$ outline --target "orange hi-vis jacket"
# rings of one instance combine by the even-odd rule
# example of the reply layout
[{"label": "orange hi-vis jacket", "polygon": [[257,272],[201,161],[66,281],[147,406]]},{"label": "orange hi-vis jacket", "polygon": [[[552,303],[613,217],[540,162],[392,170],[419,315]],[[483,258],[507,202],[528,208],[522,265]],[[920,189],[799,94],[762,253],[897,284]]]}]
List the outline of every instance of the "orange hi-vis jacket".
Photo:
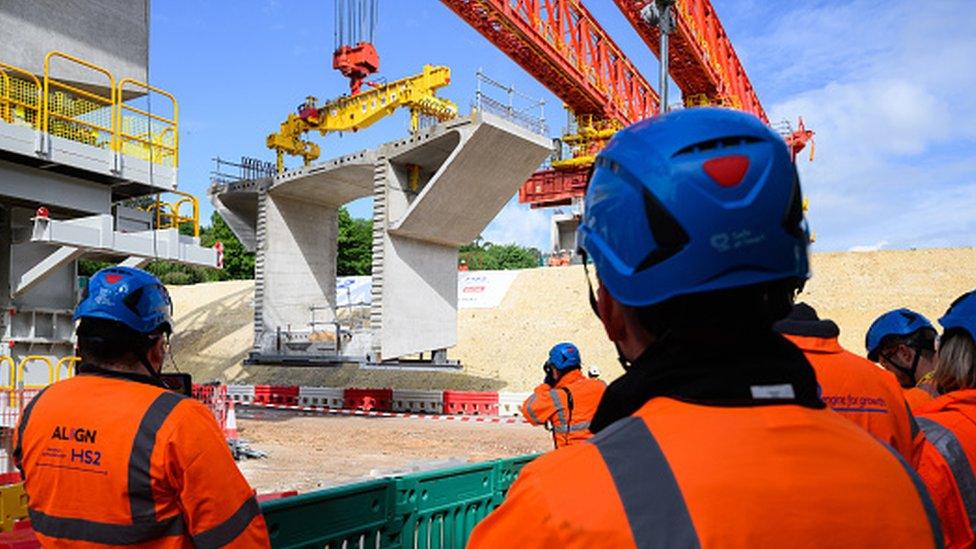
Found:
[{"label": "orange hi-vis jacket", "polygon": [[950,392],[930,402],[918,409],[917,421],[925,434],[926,441],[922,450],[918,471],[929,491],[938,511],[945,537],[945,546],[949,548],[976,547],[976,388]]},{"label": "orange hi-vis jacket", "polygon": [[501,505],[473,530],[468,548],[717,547],[735,548],[844,546],[849,547],[937,547],[941,537],[935,512],[920,482],[899,454],[880,444],[857,426],[826,409],[811,409],[795,405],[727,407],[690,404],[669,398],[653,398],[630,417],[615,422],[584,443],[545,454],[526,466]]},{"label": "orange hi-vis jacket", "polygon": [[875,437],[896,449],[912,464],[916,465],[923,438],[905,400],[903,391],[894,375],[866,359],[843,349],[836,337],[827,338],[795,335],[786,332],[785,337],[799,347],[814,369],[821,393],[820,397],[831,409],[863,428]]},{"label": "orange hi-vis jacket", "polygon": [[554,443],[557,448],[580,443],[593,436],[588,427],[607,385],[599,380],[587,378],[578,370],[572,370],[561,377],[554,387],[544,383],[536,387],[531,396],[521,405],[521,412],[528,422],[533,425],[551,424]]},{"label": "orange hi-vis jacket", "polygon": [[906,401],[913,412],[920,408],[937,397],[922,386],[914,386],[916,387],[903,388],[903,393]]},{"label": "orange hi-vis jacket", "polygon": [[31,524],[44,547],[103,547],[125,545],[160,548],[207,547],[269,547],[269,537],[253,491],[238,470],[212,413],[202,404],[156,385],[151,377],[116,373],[86,366],[76,377],[49,386],[27,405],[17,429],[14,457],[24,474]]}]

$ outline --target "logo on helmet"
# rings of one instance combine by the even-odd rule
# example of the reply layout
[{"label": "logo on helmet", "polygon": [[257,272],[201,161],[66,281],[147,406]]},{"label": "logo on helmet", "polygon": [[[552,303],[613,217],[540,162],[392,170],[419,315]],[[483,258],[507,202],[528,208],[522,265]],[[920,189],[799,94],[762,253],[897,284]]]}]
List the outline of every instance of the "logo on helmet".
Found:
[{"label": "logo on helmet", "polygon": [[714,234],[710,239],[710,243],[713,248],[720,252],[727,252],[732,250],[754,245],[761,243],[766,239],[766,235],[762,233],[757,234],[747,229],[743,230]]},{"label": "logo on helmet", "polygon": [[106,274],[105,280],[108,284],[113,285],[117,283],[122,280],[123,276],[119,274]]}]

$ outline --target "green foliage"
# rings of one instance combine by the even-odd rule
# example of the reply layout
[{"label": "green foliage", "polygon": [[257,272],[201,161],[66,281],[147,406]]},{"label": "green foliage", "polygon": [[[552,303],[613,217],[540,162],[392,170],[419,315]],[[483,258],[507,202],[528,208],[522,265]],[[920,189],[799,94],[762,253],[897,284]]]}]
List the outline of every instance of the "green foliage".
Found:
[{"label": "green foliage", "polygon": [[464,261],[470,270],[503,270],[533,268],[540,265],[541,253],[538,249],[525,247],[514,244],[500,245],[485,241],[479,236],[474,242],[463,246],[459,249],[459,261]]},{"label": "green foliage", "polygon": [[372,258],[372,220],[352,218],[346,208],[342,207],[338,210],[337,263],[337,272],[338,276],[367,275],[371,274]]},{"label": "green foliage", "polygon": [[78,263],[78,272],[79,276],[91,276],[96,272],[104,268],[114,265],[114,263],[93,260],[81,259]]},{"label": "green foliage", "polygon": [[220,241],[224,247],[224,266],[221,280],[254,279],[254,268],[255,256],[254,252],[248,252],[219,214],[215,211],[211,217],[211,225],[201,232],[201,245],[208,247],[213,246],[216,241]]}]

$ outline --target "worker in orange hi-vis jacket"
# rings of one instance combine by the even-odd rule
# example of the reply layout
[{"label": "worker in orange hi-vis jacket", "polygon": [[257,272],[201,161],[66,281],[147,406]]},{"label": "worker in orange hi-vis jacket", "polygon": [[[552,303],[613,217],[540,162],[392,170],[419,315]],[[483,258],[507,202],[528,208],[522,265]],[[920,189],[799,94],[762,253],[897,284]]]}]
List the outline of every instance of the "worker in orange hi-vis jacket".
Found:
[{"label": "worker in orange hi-vis jacket", "polygon": [[919,313],[905,308],[888,311],[874,321],[866,334],[865,343],[868,358],[894,374],[903,388],[906,399],[913,411],[939,394],[932,381],[936,363],[936,346],[937,332],[928,319]]},{"label": "worker in orange hi-vis jacket", "polygon": [[945,547],[950,548],[976,547],[976,290],[958,298],[939,321],[944,331],[939,346],[937,363],[933,380],[941,395],[916,409],[917,420],[926,438],[918,470],[936,505],[945,535]]},{"label": "worker in orange hi-vis jacket", "polygon": [[555,448],[581,443],[593,435],[588,428],[606,387],[602,381],[585,377],[581,370],[582,364],[578,348],[571,343],[559,343],[550,350],[548,360],[544,363],[545,380],[522,405],[520,409],[527,421],[533,425],[544,425],[551,430]]},{"label": "worker in orange hi-vis jacket", "polygon": [[76,376],[49,386],[28,402],[15,433],[14,459],[24,474],[31,525],[44,547],[105,547],[123,545],[162,547],[269,547],[268,532],[254,493],[237,468],[213,414],[203,404],[168,389],[159,377],[172,327],[172,300],[158,279],[142,270],[112,266],[93,275],[75,312],[80,363]]},{"label": "worker in orange hi-vis jacket", "polygon": [[809,235],[803,213],[803,197],[788,148],[781,137],[755,116],[731,109],[695,107],[648,118],[616,133],[595,160],[577,240],[596,269],[599,289],[590,291],[591,303],[626,372],[608,386],[589,427],[595,435],[583,443],[548,452],[525,466],[500,506],[473,529],[470,548],[701,547],[733,548],[823,546],[932,548],[943,540],[933,504],[919,478],[901,455],[827,407],[819,397],[815,372],[799,349],[771,328],[774,322],[786,316],[809,274]]},{"label": "worker in orange hi-vis jacket", "polygon": [[805,303],[797,303],[788,316],[774,325],[774,329],[783,335],[801,350],[814,369],[822,401],[833,410],[863,428],[879,440],[897,449],[910,464],[916,465],[924,438],[906,402],[902,389],[894,375],[866,359],[842,348],[838,339],[840,330],[832,320],[820,319],[814,308]]}]

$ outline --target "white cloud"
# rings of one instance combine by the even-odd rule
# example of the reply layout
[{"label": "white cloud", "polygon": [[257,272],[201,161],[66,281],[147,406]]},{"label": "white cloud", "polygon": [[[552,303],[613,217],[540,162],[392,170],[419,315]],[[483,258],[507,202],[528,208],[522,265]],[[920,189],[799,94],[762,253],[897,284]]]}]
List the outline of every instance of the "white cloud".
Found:
[{"label": "white cloud", "polygon": [[[976,10],[966,9],[966,2],[942,2],[919,11],[908,1],[882,4],[856,1],[824,8],[802,8],[779,20],[765,37],[744,40],[746,48],[760,47],[777,53],[759,64],[759,74],[751,73],[755,85],[762,91],[767,73],[773,88],[789,89],[767,107],[771,121],[803,115],[808,127],[816,131],[816,161],[809,165],[802,157],[799,165],[804,188],[811,201],[810,219],[821,249],[864,248],[863,242],[876,242],[893,247],[976,245],[976,128],[969,122],[976,117],[976,101],[970,91],[976,83],[970,60],[976,57],[976,36],[970,30],[976,22]],[[782,75],[802,80],[803,87],[792,86]],[[755,52],[749,58],[760,61]]]},{"label": "white cloud", "polygon": [[512,198],[498,214],[483,232],[483,239],[498,244],[508,244],[512,243],[532,247],[545,251],[549,249],[551,210],[531,209],[526,205],[518,204],[517,196]]},{"label": "white cloud", "polygon": [[884,248],[888,243],[887,241],[883,240],[870,245],[861,245],[853,246],[848,249],[849,252],[871,252],[880,250]]}]

